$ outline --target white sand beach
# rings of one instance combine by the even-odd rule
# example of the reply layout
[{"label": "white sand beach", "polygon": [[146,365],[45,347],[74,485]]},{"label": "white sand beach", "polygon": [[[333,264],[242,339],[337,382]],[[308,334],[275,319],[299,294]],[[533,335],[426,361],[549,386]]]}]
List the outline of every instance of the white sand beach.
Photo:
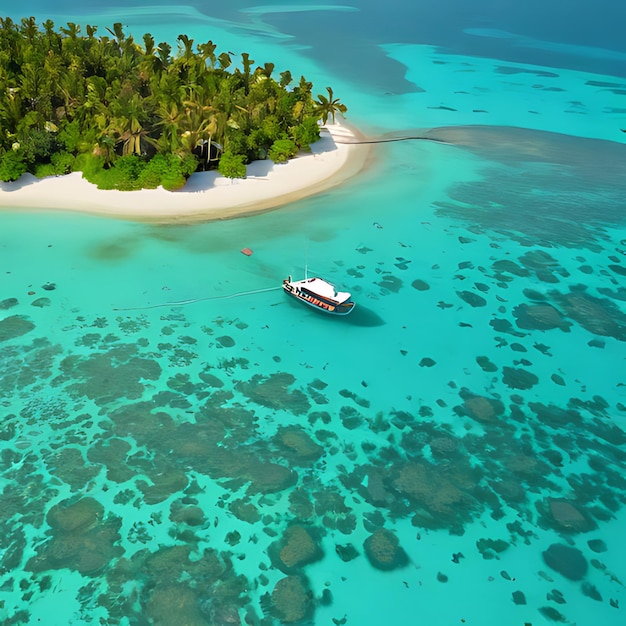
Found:
[{"label": "white sand beach", "polygon": [[134,191],[101,190],[83,179],[80,171],[64,176],[38,179],[27,173],[16,182],[0,182],[0,209],[49,210],[74,211],[134,220],[161,222],[184,222],[231,218],[277,207],[314,194],[336,185],[359,172],[365,165],[369,151],[367,145],[350,143],[358,140],[358,133],[343,121],[324,126],[321,131],[321,139],[311,146],[311,152],[302,154],[285,164],[275,164],[271,161],[256,161],[247,166],[247,178],[231,180],[224,178],[214,171],[193,174],[182,190],[171,192],[162,189]]}]

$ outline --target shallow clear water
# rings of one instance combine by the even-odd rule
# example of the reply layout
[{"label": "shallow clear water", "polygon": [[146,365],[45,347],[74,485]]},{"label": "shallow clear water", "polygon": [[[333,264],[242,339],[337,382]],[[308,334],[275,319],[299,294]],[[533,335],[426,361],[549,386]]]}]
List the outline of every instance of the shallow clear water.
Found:
[{"label": "shallow clear water", "polygon": [[[170,5],[164,2],[108,4],[62,0],[53,7],[31,0],[13,15],[104,25],[121,20],[138,38],[149,30],[159,42],[185,31],[199,42],[211,38],[223,50],[248,51],[258,63],[271,60],[313,81],[320,93],[328,83],[349,107],[348,119],[369,135],[409,135],[423,129],[448,144],[410,141],[375,145],[372,168],[352,181],[323,194],[256,217],[190,226],[154,226],[70,214],[0,213],[0,525],[0,621],[9,624],[273,624],[279,612],[312,624],[624,624],[626,462],[626,238],[625,187],[626,67],[621,4],[605,3],[538,3],[417,3],[319,5],[291,2]],[[348,319],[330,319],[285,299],[278,288],[283,276],[303,274],[304,265],[353,293],[358,306]],[[389,570],[374,568],[372,551]]]}]

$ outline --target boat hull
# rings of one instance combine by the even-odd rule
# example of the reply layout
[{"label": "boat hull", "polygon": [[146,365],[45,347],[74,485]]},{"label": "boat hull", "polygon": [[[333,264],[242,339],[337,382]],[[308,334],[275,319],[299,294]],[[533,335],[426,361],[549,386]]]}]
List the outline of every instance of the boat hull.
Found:
[{"label": "boat hull", "polygon": [[352,301],[337,302],[324,297],[318,294],[310,293],[304,290],[296,288],[295,284],[288,281],[283,282],[283,289],[285,293],[310,307],[327,314],[338,316],[348,315],[355,308],[355,303]]}]

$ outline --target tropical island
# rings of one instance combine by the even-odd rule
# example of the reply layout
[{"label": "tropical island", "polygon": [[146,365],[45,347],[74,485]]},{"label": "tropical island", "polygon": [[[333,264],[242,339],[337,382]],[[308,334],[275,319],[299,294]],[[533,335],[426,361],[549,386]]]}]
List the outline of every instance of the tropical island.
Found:
[{"label": "tropical island", "polygon": [[[210,186],[217,186],[217,175],[232,180],[246,178],[260,160],[282,165],[302,153],[316,154],[310,148],[320,143],[320,124],[326,124],[331,138],[353,136],[344,126],[338,129],[334,118],[347,110],[328,86],[325,95],[312,96],[313,85],[302,76],[296,81],[287,69],[275,77],[273,62],[257,65],[247,52],[235,61],[233,52],[218,52],[213,41],[197,44],[185,35],[179,35],[176,54],[167,42],[156,44],[151,34],[143,34],[143,46],[126,34],[118,22],[103,36],[96,36],[97,27],[87,25],[81,35],[81,27],[71,22],[57,30],[51,19],[38,26],[33,16],[16,23],[9,18],[0,18],[0,182],[0,194],[9,191],[13,195],[0,205],[28,206],[33,196],[23,183],[48,183],[58,177],[94,184],[98,190],[145,190],[174,191],[183,189],[191,175],[199,171],[212,175]],[[332,170],[345,166],[345,154]],[[277,189],[275,195],[289,194],[291,189]],[[311,183],[318,186],[320,176],[312,176]],[[326,155],[332,148],[326,144],[321,151]],[[322,178],[329,178],[333,172],[324,172]]]}]

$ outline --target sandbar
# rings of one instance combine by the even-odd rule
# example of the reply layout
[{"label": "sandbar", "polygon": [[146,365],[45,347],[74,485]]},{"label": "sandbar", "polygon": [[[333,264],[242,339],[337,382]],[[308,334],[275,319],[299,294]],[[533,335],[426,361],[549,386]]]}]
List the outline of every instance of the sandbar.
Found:
[{"label": "sandbar", "polygon": [[71,211],[131,220],[161,223],[205,221],[238,217],[272,209],[318,193],[343,182],[362,170],[368,160],[369,147],[358,143],[362,138],[359,132],[343,120],[322,126],[320,139],[311,146],[311,152],[302,153],[285,164],[276,164],[268,160],[256,161],[248,165],[246,178],[233,180],[222,177],[215,171],[193,173],[182,190],[172,192],[162,189],[134,191],[102,190],[85,180],[80,172],[38,179],[27,173],[15,182],[0,182],[0,210],[54,211]]}]

